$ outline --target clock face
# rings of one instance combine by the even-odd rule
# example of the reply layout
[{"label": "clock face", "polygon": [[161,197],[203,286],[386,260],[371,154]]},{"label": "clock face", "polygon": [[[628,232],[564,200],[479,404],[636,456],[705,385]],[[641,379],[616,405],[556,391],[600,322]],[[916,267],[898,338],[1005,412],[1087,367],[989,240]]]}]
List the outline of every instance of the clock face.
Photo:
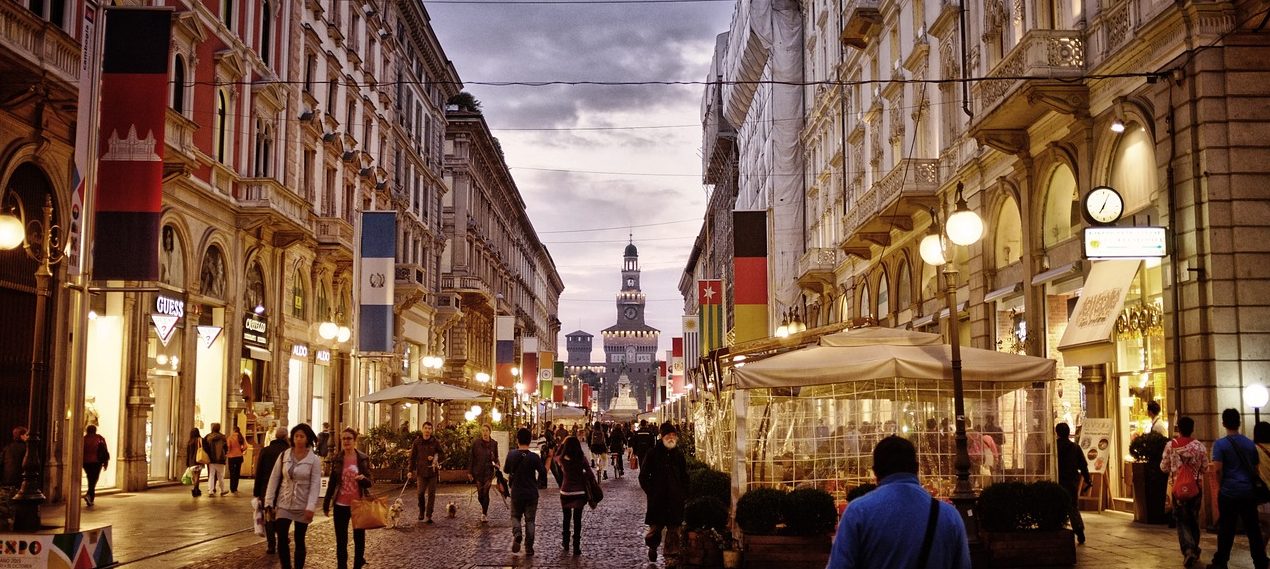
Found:
[{"label": "clock face", "polygon": [[634,278],[627,278],[626,281],[626,286],[631,287],[629,286],[634,286],[635,282]]},{"label": "clock face", "polygon": [[637,314],[637,311],[635,307],[626,307],[623,312],[624,316],[629,320],[634,320]]},{"label": "clock face", "polygon": [[1085,213],[1092,222],[1099,224],[1110,224],[1119,220],[1124,212],[1124,205],[1122,197],[1115,189],[1105,186],[1101,186],[1092,189],[1086,196],[1084,203]]}]

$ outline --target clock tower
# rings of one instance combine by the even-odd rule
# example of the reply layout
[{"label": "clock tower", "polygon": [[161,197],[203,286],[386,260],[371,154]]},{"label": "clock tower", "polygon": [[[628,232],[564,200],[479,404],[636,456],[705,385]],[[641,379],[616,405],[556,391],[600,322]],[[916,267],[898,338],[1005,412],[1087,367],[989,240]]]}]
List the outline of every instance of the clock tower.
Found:
[{"label": "clock tower", "polygon": [[619,378],[624,375],[629,380],[631,393],[638,403],[641,410],[647,410],[655,392],[658,369],[657,351],[659,330],[647,325],[645,318],[645,296],[640,287],[640,272],[638,251],[632,240],[624,249],[620,288],[616,296],[616,323],[602,331],[605,356],[605,371],[599,393],[599,400],[602,410],[607,410],[617,393]]}]

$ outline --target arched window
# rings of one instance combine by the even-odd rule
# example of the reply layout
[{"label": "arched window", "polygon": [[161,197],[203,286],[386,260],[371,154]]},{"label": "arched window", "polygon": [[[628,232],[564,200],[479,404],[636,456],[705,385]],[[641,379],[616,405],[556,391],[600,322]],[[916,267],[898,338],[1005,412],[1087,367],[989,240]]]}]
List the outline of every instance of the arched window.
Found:
[{"label": "arched window", "polygon": [[877,309],[876,314],[879,319],[884,319],[890,316],[891,309],[888,280],[885,272],[882,272],[879,279],[877,290]]},{"label": "arched window", "polygon": [[922,300],[926,300],[934,298],[939,294],[940,289],[940,285],[938,281],[938,272],[936,267],[927,263],[923,263],[920,282],[921,288]]},{"label": "arched window", "polygon": [[179,235],[173,226],[165,225],[161,232],[160,255],[160,280],[165,283],[181,289],[186,288],[184,249]]},{"label": "arched window", "polygon": [[1079,197],[1074,176],[1070,168],[1065,164],[1057,167],[1050,176],[1047,190],[1044,214],[1042,241],[1044,246],[1048,247],[1072,237],[1073,235],[1072,227],[1079,224]]},{"label": "arched window", "polygon": [[218,91],[217,96],[216,119],[216,160],[224,164],[227,159],[227,129],[228,109],[226,96],[224,91]]},{"label": "arched window", "polygon": [[253,263],[250,270],[247,273],[246,286],[244,298],[246,310],[252,313],[261,314],[265,312],[266,308],[266,295],[263,271],[258,263]]},{"label": "arched window", "polygon": [[1131,214],[1149,206],[1157,186],[1157,168],[1155,157],[1154,145],[1147,131],[1139,124],[1129,123],[1116,146],[1111,175],[1111,185],[1120,193],[1124,200],[1124,214]]},{"label": "arched window", "polygon": [[200,270],[200,281],[202,293],[213,298],[224,299],[225,295],[226,266],[223,254],[220,248],[214,245],[206,251]]},{"label": "arched window", "polygon": [[273,128],[271,124],[262,119],[257,119],[256,123],[255,146],[255,154],[254,175],[257,177],[266,177],[271,175],[272,154],[273,142]]},{"label": "arched window", "polygon": [[305,279],[302,271],[298,269],[294,272],[292,291],[291,316],[298,319],[305,319],[305,309],[307,302],[307,297],[305,289]]},{"label": "arched window", "polygon": [[221,11],[221,19],[226,28],[232,30],[234,29],[234,11],[233,0],[222,0]]},{"label": "arched window", "polygon": [[260,55],[264,63],[267,65],[271,63],[271,50],[272,14],[271,3],[267,0],[263,0],[261,10],[261,30]]},{"label": "arched window", "polygon": [[315,307],[314,319],[323,322],[332,321],[331,307],[330,302],[329,284],[323,279],[317,286],[317,295]]},{"label": "arched window", "polygon": [[998,215],[993,237],[994,241],[995,265],[998,269],[1007,266],[1020,260],[1022,256],[1022,234],[1020,213],[1014,198],[1010,197],[1002,204]]},{"label": "arched window", "polygon": [[862,283],[858,316],[862,318],[873,316],[873,308],[870,299],[869,288],[867,282]]},{"label": "arched window", "polygon": [[906,310],[911,308],[913,303],[912,290],[912,281],[911,270],[908,261],[905,260],[900,263],[895,283],[896,291],[895,298],[897,311]]},{"label": "arched window", "polygon": [[186,72],[184,60],[181,55],[177,55],[174,60],[173,70],[172,87],[171,108],[178,113],[184,113],[185,102]]}]

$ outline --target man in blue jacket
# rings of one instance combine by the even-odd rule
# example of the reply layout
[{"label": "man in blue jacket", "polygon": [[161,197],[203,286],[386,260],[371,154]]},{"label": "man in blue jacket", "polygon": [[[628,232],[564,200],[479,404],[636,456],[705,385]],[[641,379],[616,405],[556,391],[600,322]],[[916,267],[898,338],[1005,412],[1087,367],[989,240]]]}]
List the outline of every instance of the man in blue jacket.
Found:
[{"label": "man in blue jacket", "polygon": [[[873,467],[878,483],[878,488],[850,503],[839,524],[828,569],[878,568],[882,567],[936,569],[972,569],[965,527],[957,510],[947,503],[935,501],[919,483],[916,450],[910,441],[892,435],[879,442],[873,451]],[[935,523],[931,532],[927,530],[932,519]]]},{"label": "man in blue jacket", "polygon": [[540,484],[546,482],[547,471],[540,457],[530,450],[531,434],[527,428],[520,428],[516,435],[519,448],[510,452],[504,462],[505,466],[504,471],[511,476],[510,485],[513,540],[512,553],[519,552],[522,541],[521,519],[524,518],[524,541],[526,549],[526,556],[534,556],[535,526]]}]

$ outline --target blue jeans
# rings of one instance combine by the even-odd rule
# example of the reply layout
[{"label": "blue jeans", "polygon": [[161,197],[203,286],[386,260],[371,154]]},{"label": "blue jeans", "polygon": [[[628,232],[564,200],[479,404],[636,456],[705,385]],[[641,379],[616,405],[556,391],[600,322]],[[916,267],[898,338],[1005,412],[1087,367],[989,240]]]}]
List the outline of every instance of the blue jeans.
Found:
[{"label": "blue jeans", "polygon": [[1233,498],[1218,494],[1219,513],[1218,528],[1218,548],[1210,565],[1224,568],[1230,556],[1238,523],[1242,520],[1248,540],[1254,566],[1258,569],[1265,569],[1270,566],[1265,550],[1265,545],[1260,532],[1257,504],[1251,497],[1243,498]]},{"label": "blue jeans", "polygon": [[525,500],[513,498],[511,502],[512,529],[514,540],[520,542],[522,538],[522,516],[524,520],[524,543],[531,548],[534,544],[535,540],[536,513],[539,500]]},{"label": "blue jeans", "polygon": [[1173,498],[1173,512],[1176,524],[1179,544],[1183,556],[1192,555],[1199,558],[1201,551],[1199,540],[1200,536],[1199,517],[1202,505],[1202,495],[1198,495],[1189,499]]}]

